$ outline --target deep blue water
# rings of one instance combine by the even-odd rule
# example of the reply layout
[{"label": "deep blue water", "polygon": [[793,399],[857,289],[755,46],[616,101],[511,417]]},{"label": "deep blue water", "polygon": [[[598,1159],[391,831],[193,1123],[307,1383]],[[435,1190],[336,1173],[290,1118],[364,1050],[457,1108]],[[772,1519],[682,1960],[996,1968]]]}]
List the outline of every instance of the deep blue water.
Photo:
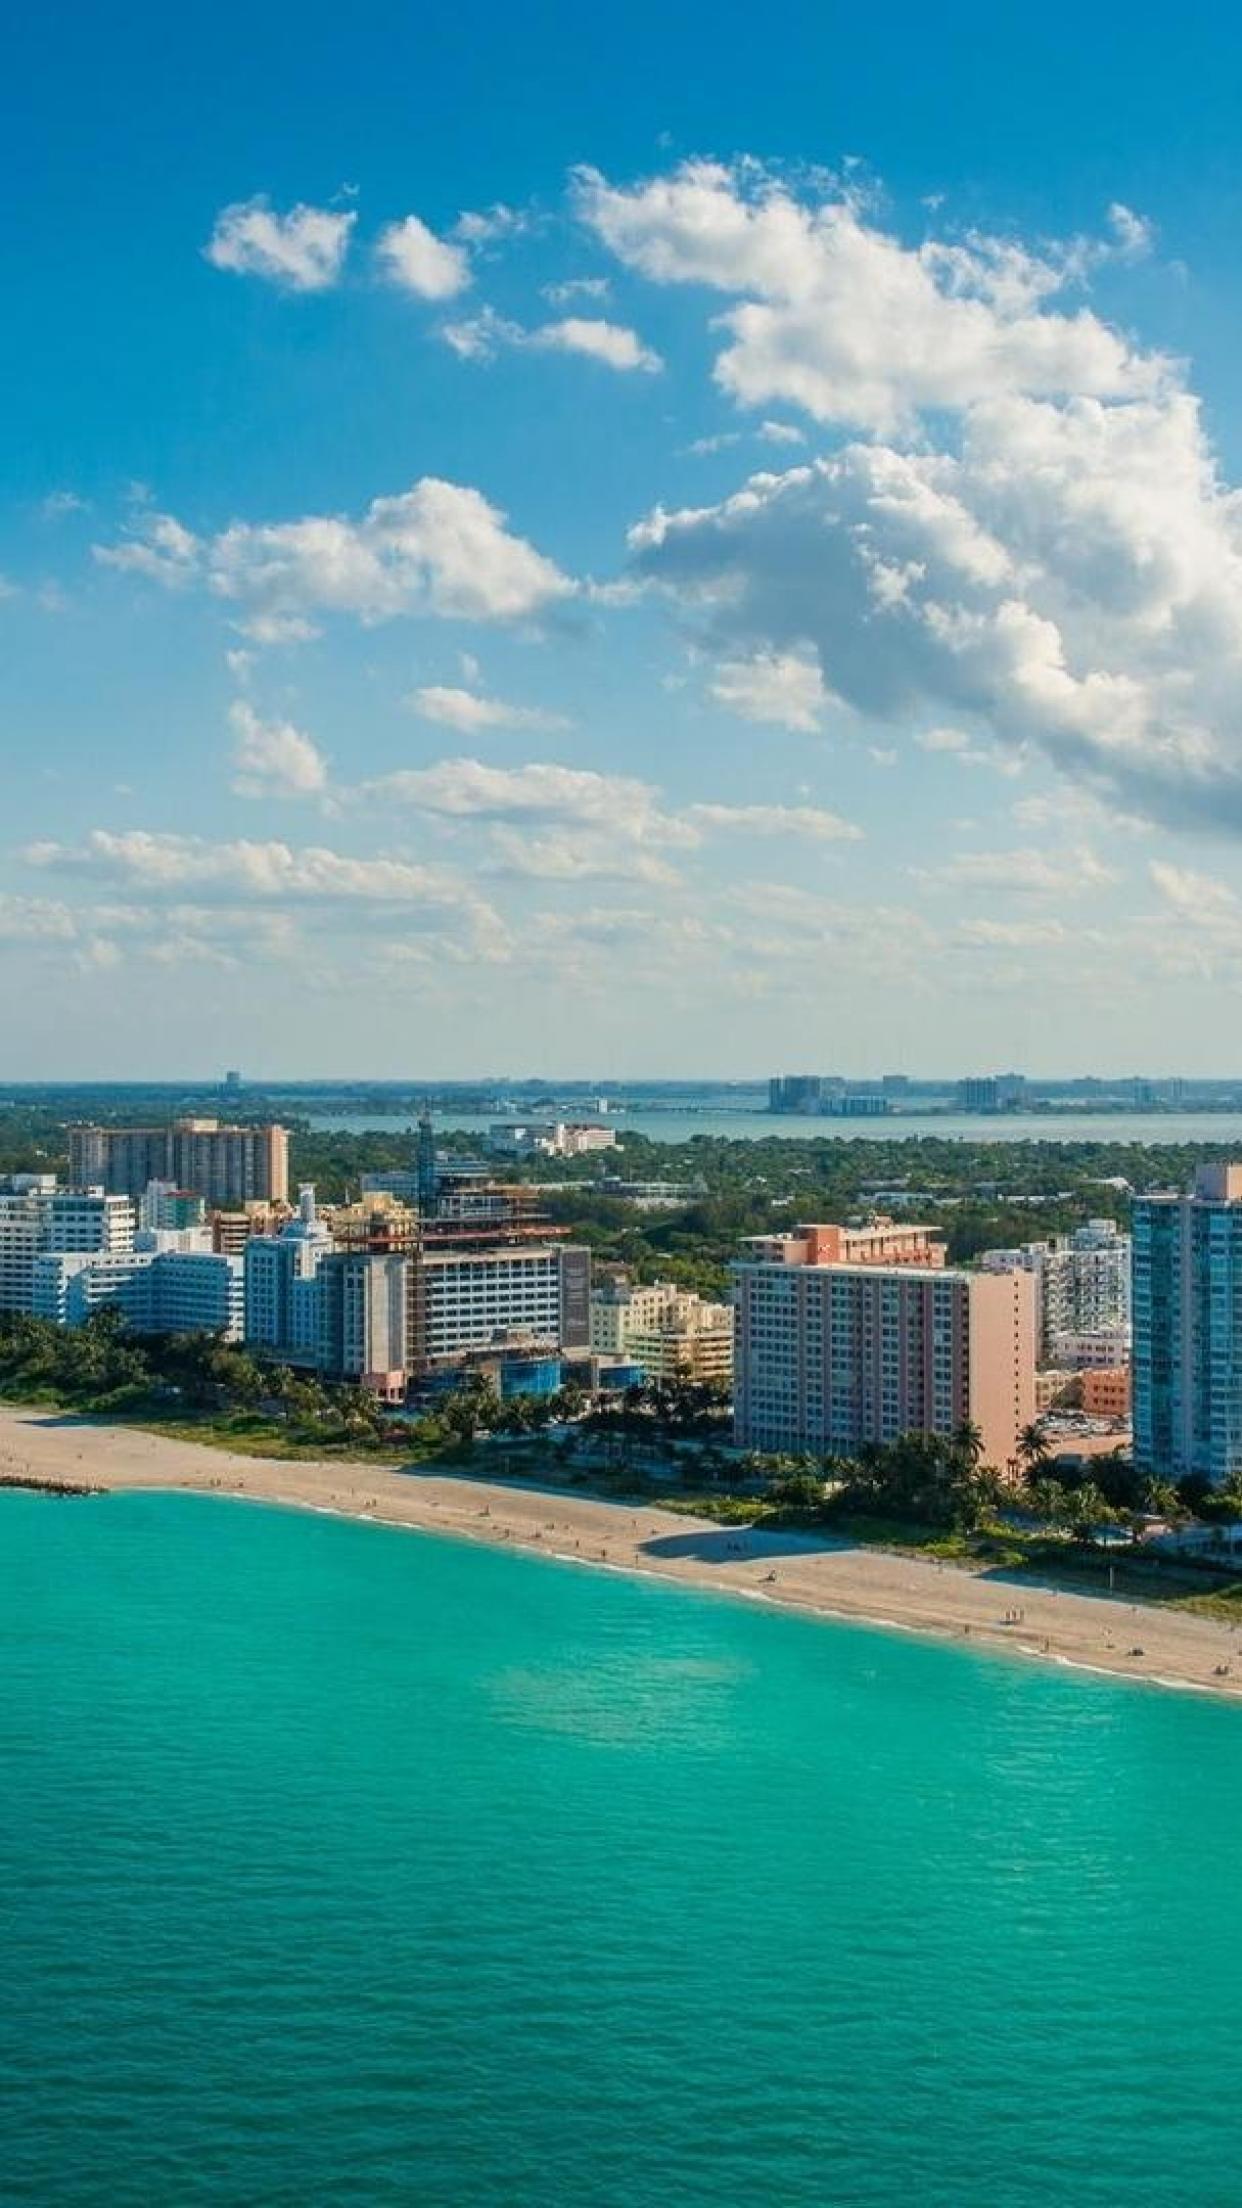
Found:
[{"label": "deep blue water", "polygon": [[237,2203],[916,2203],[938,2208],[1236,2203],[1242,2191],[1242,2118],[1235,2072],[1242,2024],[1242,1719],[1236,1709],[448,1542],[205,1498],[134,1496],[74,1502],[0,1495],[0,2199],[60,2204]]}]

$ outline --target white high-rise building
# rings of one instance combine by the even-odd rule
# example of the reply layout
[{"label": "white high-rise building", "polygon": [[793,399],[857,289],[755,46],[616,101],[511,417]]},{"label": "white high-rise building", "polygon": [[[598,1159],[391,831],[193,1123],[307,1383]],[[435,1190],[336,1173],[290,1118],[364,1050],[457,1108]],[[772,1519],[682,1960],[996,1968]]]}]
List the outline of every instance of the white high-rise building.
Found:
[{"label": "white high-rise building", "polygon": [[1121,1365],[1129,1360],[1131,1334],[1131,1239],[1111,1221],[1096,1219],[1064,1235],[1010,1249],[991,1250],[980,1254],[979,1269],[989,1272],[1030,1271],[1037,1283],[1038,1353],[1041,1364],[1068,1369],[1101,1365]]},{"label": "white high-rise building", "polygon": [[30,1312],[32,1307],[35,1262],[42,1246],[44,1226],[44,1202],[36,1193],[0,1193],[0,1310],[11,1312]]}]

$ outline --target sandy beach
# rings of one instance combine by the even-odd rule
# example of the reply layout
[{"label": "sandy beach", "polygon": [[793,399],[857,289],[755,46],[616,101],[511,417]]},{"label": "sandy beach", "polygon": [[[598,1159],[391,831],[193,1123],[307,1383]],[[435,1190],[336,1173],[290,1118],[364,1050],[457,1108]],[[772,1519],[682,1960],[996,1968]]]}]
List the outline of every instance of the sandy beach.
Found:
[{"label": "sandy beach", "polygon": [[1242,1695],[1242,1645],[1237,1627],[1192,1613],[1036,1586],[987,1570],[976,1571],[813,1536],[720,1527],[709,1521],[558,1489],[553,1491],[471,1477],[388,1470],[361,1463],[291,1462],[238,1455],[207,1446],[35,1409],[0,1408],[0,1479],[92,1486],[112,1491],[159,1490],[231,1495],[527,1550],[585,1565],[620,1569],[844,1619],[866,1621],[1055,1662],[1237,1697]]}]

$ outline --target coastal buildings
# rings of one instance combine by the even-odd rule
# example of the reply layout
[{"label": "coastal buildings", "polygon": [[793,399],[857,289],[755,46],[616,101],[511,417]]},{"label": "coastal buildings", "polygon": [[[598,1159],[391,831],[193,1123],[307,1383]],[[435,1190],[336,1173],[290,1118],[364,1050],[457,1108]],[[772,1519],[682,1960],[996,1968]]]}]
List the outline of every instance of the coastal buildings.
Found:
[{"label": "coastal buildings", "polygon": [[1037,1283],[1038,1353],[1041,1364],[1071,1368],[1120,1365],[1128,1362],[1131,1336],[1131,1239],[1110,1219],[1093,1219],[1066,1235],[982,1253],[978,1262],[983,1270],[1006,1273],[1020,1268],[1031,1273]]},{"label": "coastal buildings", "polygon": [[78,1326],[106,1304],[117,1307],[134,1330],[141,1333],[213,1332],[230,1341],[241,1341],[243,1330],[243,1281],[241,1261],[208,1252],[153,1248],[132,1248],[123,1252],[42,1253],[34,1263],[30,1308],[34,1316],[62,1325]]},{"label": "coastal buildings", "polygon": [[228,1125],[211,1118],[179,1118],[166,1126],[139,1128],[82,1124],[69,1128],[70,1181],[77,1187],[97,1186],[110,1193],[137,1196],[153,1181],[164,1181],[202,1196],[209,1206],[222,1208],[262,1200],[284,1202],[288,1193],[288,1133],[282,1125]]},{"label": "coastal buildings", "polygon": [[1196,1476],[1220,1486],[1242,1470],[1242,1164],[1199,1166],[1191,1193],[1146,1196],[1135,1200],[1133,1220],[1133,1400],[1135,1461],[1161,1477]]},{"label": "coastal buildings", "polygon": [[613,1127],[591,1123],[552,1121],[502,1121],[490,1126],[488,1147],[498,1155],[516,1157],[539,1155],[573,1158],[612,1148],[618,1143],[617,1130]]},{"label": "coastal buildings", "polygon": [[893,1263],[887,1254],[841,1262],[825,1255],[845,1230],[806,1225],[783,1238],[759,1238],[732,1269],[736,1296],[735,1437],[740,1446],[766,1451],[847,1453],[868,1442],[889,1443],[914,1430],[951,1435],[967,1421],[979,1426],[986,1461],[1003,1471],[1016,1457],[1019,1434],[1035,1415],[1035,1294],[1030,1273],[965,1273],[919,1251]]},{"label": "coastal buildings", "polygon": [[734,1315],[730,1305],[710,1301],[667,1282],[639,1285],[617,1278],[604,1280],[592,1290],[590,1312],[590,1347],[593,1355],[633,1363],[652,1380],[729,1381],[733,1367]]},{"label": "coastal buildings", "polygon": [[318,1217],[314,1189],[306,1185],[300,1190],[297,1214],[275,1234],[250,1236],[244,1243],[244,1331],[247,1344],[264,1351],[278,1361],[297,1366],[313,1366],[318,1358],[319,1326],[315,1281],[319,1266],[335,1247],[330,1230]]},{"label": "coastal buildings", "polygon": [[315,1277],[317,1328],[317,1366],[326,1379],[362,1385],[384,1402],[403,1402],[408,1374],[407,1351],[409,1283],[407,1263],[403,1257],[356,1251],[334,1251],[323,1258]]}]

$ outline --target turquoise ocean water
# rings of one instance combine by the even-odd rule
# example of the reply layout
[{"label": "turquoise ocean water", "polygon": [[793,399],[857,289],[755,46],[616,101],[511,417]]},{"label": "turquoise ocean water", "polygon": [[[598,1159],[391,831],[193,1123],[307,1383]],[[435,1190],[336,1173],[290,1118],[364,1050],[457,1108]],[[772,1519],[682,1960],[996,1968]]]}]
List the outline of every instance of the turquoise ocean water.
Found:
[{"label": "turquoise ocean water", "polygon": [[0,1495],[0,2199],[55,2204],[426,2204],[919,2203],[921,2208],[1062,2204],[1235,2204],[1241,2195],[1242,1717],[1236,1709],[453,1543],[206,1498],[135,1496],[74,1502]]}]

